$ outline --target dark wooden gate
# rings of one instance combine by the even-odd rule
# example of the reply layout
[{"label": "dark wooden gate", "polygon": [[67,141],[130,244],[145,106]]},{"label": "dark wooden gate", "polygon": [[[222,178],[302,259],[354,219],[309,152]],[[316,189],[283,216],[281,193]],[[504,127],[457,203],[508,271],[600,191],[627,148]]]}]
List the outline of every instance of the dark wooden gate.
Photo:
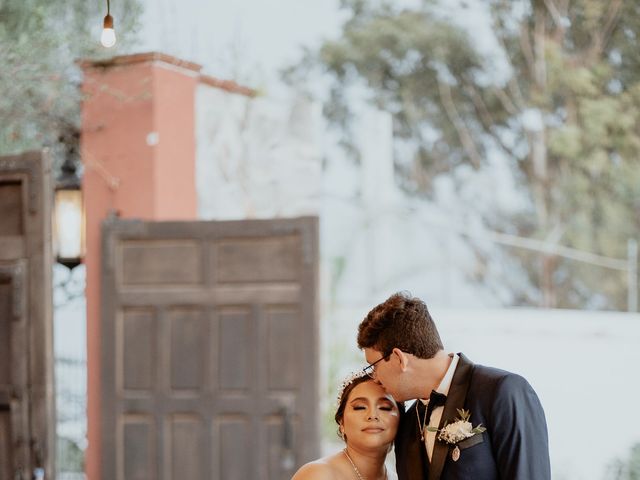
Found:
[{"label": "dark wooden gate", "polygon": [[48,478],[54,478],[53,462],[55,430],[53,384],[51,275],[52,269],[51,236],[51,207],[53,195],[49,160],[36,152],[20,155],[0,158],[0,480],[30,480],[37,470],[44,471]]},{"label": "dark wooden gate", "polygon": [[117,220],[106,221],[103,231],[102,343],[102,478],[112,480],[204,480],[289,480],[294,466],[318,455],[318,324],[317,320],[318,228],[317,218],[219,222],[148,222]]}]

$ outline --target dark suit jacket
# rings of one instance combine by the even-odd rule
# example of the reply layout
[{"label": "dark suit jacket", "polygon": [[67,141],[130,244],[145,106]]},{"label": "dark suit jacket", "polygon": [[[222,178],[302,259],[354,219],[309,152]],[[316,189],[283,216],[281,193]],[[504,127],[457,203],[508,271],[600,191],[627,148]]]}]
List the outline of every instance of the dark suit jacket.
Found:
[{"label": "dark suit jacket", "polygon": [[457,419],[457,409],[464,408],[470,412],[472,426],[482,424],[487,431],[469,438],[459,444],[460,454],[458,461],[453,461],[451,454],[453,447],[436,439],[431,465],[428,460],[424,444],[420,438],[415,409],[419,407],[422,413],[424,408],[419,400],[403,415],[395,442],[396,466],[399,480],[463,480],[467,479],[482,480],[502,479],[507,480],[547,480],[551,478],[546,421],[542,407],[536,394],[527,381],[518,375],[501,370],[474,364],[462,354],[455,371],[445,405],[439,428]]}]

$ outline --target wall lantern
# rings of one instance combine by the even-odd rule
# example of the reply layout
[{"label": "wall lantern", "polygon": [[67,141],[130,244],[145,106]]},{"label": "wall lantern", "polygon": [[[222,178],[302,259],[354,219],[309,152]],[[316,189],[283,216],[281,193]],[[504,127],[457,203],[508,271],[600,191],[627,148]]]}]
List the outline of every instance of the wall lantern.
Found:
[{"label": "wall lantern", "polygon": [[78,178],[75,161],[68,154],[61,168],[61,173],[56,181],[55,194],[53,230],[54,240],[54,252],[57,262],[65,266],[71,270],[81,263],[84,256],[84,212],[80,178]]}]

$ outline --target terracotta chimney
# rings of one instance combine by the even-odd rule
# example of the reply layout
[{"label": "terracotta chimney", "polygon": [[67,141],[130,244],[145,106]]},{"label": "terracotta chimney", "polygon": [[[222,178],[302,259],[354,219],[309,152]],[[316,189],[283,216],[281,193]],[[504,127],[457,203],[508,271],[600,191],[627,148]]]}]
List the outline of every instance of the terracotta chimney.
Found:
[{"label": "terracotta chimney", "polygon": [[123,217],[151,220],[195,220],[197,215],[197,199],[195,181],[195,97],[201,66],[158,53],[149,53],[117,57],[106,61],[81,63],[84,71],[82,117],[81,153],[84,166],[83,187],[86,211],[86,237],[87,241],[86,268],[88,394],[88,444],[86,473],[90,480],[98,480],[100,476],[100,321],[101,223],[111,211]]}]

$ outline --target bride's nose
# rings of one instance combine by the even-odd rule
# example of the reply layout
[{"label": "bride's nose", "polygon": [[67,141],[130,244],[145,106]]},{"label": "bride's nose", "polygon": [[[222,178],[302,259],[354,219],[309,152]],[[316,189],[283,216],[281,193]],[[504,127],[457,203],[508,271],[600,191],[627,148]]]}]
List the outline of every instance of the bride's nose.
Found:
[{"label": "bride's nose", "polygon": [[378,420],[378,415],[376,411],[371,411],[373,412],[370,412],[367,418],[367,420]]}]

